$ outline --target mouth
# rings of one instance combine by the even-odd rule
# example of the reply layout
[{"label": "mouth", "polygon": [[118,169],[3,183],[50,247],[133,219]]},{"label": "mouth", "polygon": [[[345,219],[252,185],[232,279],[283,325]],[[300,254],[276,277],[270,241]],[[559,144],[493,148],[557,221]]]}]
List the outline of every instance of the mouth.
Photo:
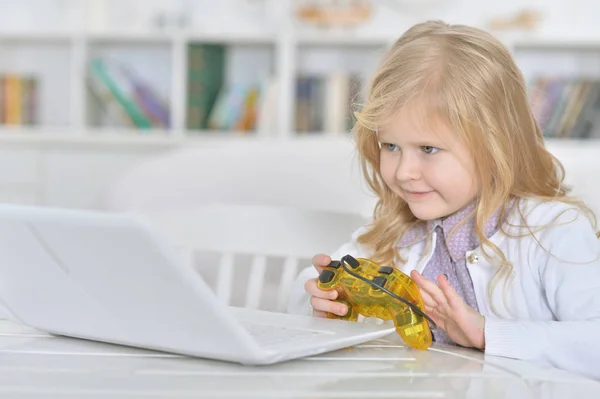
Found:
[{"label": "mouth", "polygon": [[405,194],[406,198],[415,200],[417,199],[421,199],[425,198],[434,192],[432,191],[415,191],[403,190]]}]

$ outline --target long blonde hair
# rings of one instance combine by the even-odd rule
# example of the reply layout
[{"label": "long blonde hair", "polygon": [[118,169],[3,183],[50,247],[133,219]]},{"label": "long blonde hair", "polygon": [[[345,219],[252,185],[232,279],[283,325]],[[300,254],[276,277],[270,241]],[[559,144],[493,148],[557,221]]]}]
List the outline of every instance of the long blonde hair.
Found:
[{"label": "long blonde hair", "polygon": [[[379,149],[376,130],[403,107],[418,109],[426,108],[426,117],[442,120],[461,136],[471,151],[480,188],[475,215],[475,230],[486,256],[500,266],[489,288],[490,295],[501,275],[510,275],[512,266],[500,249],[484,236],[483,227],[495,211],[499,209],[499,220],[504,220],[509,211],[508,206],[525,198],[564,201],[584,210],[595,225],[595,216],[584,204],[568,196],[569,190],[563,183],[564,170],[561,164],[545,147],[542,133],[531,111],[523,76],[505,46],[489,34],[476,28],[460,25],[449,25],[439,21],[430,21],[411,27],[389,50],[372,80],[367,100],[361,112],[355,112],[357,120],[354,130],[362,168],[367,182],[379,199],[375,209],[373,225],[357,240],[373,250],[373,260],[385,264],[405,261],[398,255],[397,242],[407,230],[421,222],[411,212],[407,204],[386,186],[379,171]],[[495,256],[486,252],[486,248],[491,249]]]}]

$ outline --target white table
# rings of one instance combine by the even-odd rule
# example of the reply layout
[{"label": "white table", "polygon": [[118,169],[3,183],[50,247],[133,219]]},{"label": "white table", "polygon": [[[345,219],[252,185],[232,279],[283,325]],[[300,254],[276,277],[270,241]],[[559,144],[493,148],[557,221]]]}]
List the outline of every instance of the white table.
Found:
[{"label": "white table", "polygon": [[314,357],[269,366],[251,367],[223,362],[191,358],[125,347],[47,335],[26,327],[0,320],[0,398],[138,398],[143,397],[176,399],[196,397],[211,398],[421,398],[546,398],[551,399],[574,398],[600,398],[600,383],[557,370],[512,360],[485,356],[480,352],[438,345],[425,352],[405,348],[399,339],[382,340]]}]

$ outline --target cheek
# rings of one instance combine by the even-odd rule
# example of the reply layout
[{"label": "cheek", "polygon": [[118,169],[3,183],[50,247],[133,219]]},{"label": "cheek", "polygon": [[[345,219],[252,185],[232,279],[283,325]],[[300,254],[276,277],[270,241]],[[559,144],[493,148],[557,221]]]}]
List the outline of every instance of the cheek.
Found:
[{"label": "cheek", "polygon": [[390,157],[382,155],[380,161],[380,173],[385,183],[389,185],[393,184],[395,180],[396,169],[393,161]]},{"label": "cheek", "polygon": [[472,195],[476,194],[478,191],[478,184],[477,179],[475,173],[475,169],[474,164],[470,163],[468,164],[460,164],[460,171],[462,178],[464,182],[465,192],[467,189],[469,194]]},{"label": "cheek", "polygon": [[465,165],[453,159],[449,159],[436,165],[429,165],[428,170],[429,183],[439,189],[445,191],[445,195],[456,196],[462,196],[468,193],[470,194],[476,191],[476,186],[473,179],[474,177],[473,171]]},{"label": "cheek", "polygon": [[466,191],[468,188],[471,193],[475,193],[478,191],[479,185],[475,170],[475,164],[470,152],[466,148],[462,148],[460,152],[459,150],[453,160],[455,165],[454,168],[458,176],[459,174],[464,183],[463,183]]}]

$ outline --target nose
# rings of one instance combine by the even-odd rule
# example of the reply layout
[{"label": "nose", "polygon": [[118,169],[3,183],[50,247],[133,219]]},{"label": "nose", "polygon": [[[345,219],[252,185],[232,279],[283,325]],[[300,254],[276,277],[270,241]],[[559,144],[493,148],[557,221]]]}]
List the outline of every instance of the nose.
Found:
[{"label": "nose", "polygon": [[420,179],[420,171],[419,158],[407,152],[402,154],[402,156],[398,157],[398,163],[396,173],[396,179],[401,183]]}]

